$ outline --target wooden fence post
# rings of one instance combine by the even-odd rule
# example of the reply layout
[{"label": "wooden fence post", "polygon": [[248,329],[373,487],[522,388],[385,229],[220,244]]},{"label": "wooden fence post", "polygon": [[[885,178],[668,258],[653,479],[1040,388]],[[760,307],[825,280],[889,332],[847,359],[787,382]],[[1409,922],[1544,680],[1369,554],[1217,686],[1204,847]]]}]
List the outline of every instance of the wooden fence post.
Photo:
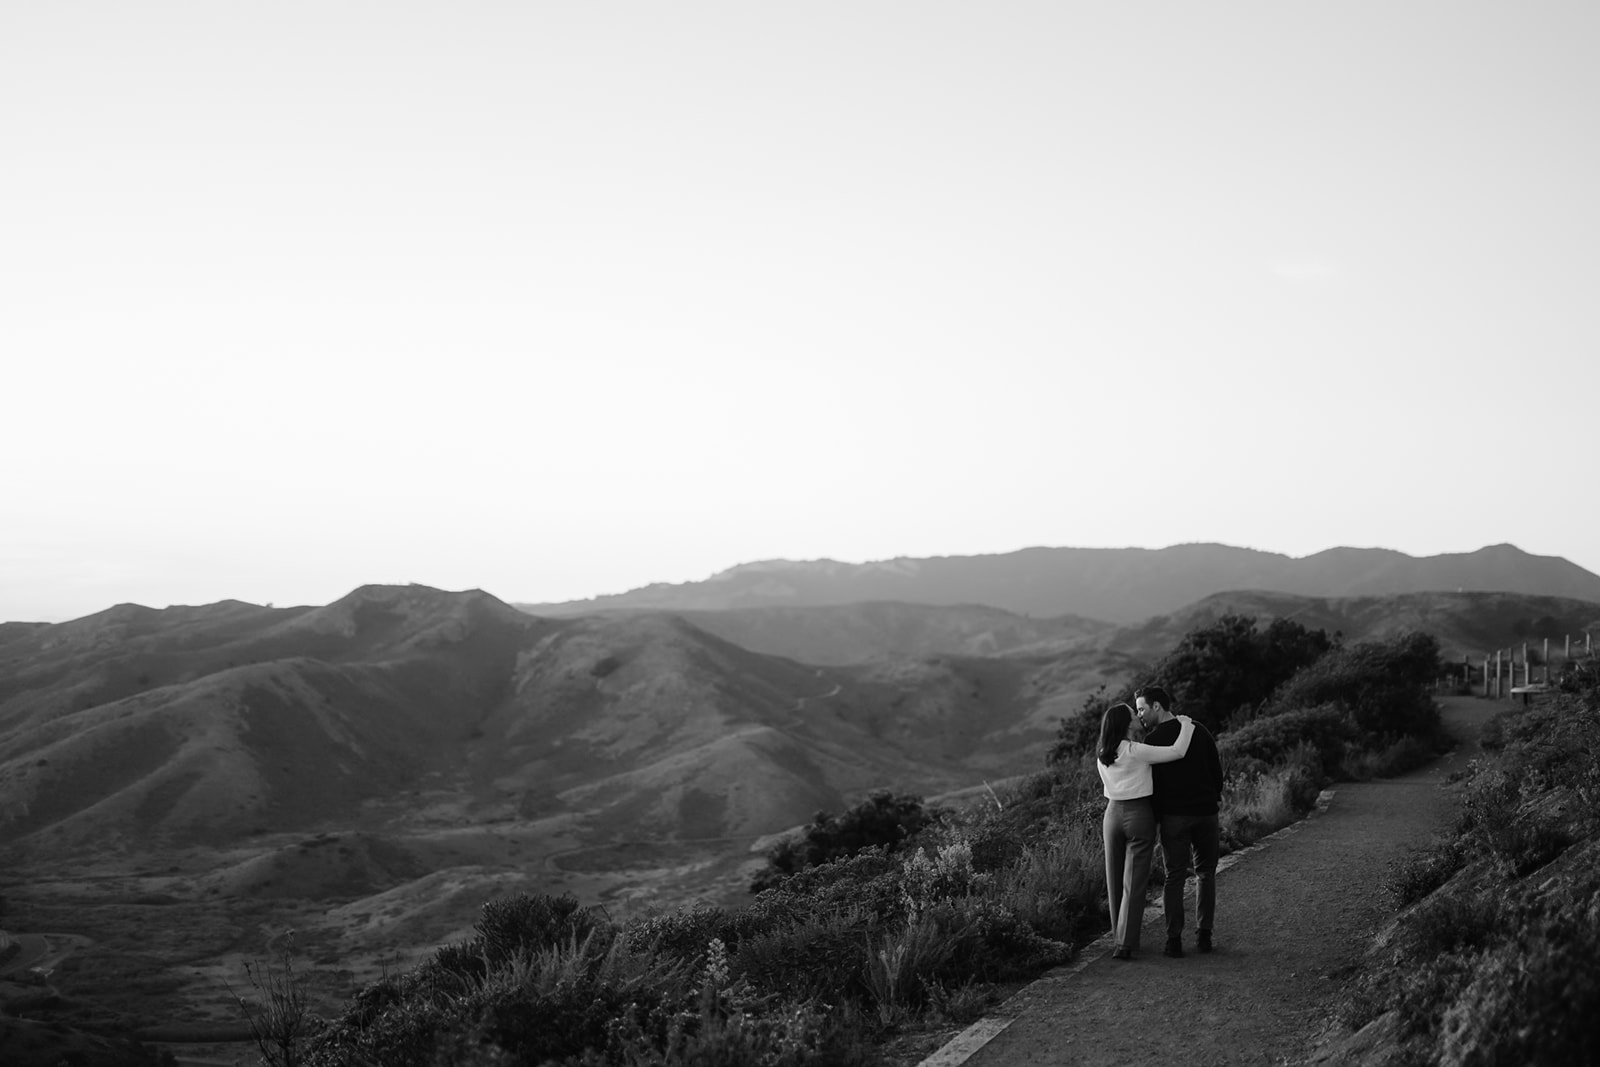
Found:
[{"label": "wooden fence post", "polygon": [[1548,684],[1550,679],[1549,637],[1543,638],[1543,672],[1542,677],[1544,683]]},{"label": "wooden fence post", "polygon": [[1501,650],[1497,649],[1495,653],[1495,669],[1494,673],[1495,677],[1494,694],[1495,699],[1499,699],[1502,695],[1501,677],[1502,671],[1502,663]]}]

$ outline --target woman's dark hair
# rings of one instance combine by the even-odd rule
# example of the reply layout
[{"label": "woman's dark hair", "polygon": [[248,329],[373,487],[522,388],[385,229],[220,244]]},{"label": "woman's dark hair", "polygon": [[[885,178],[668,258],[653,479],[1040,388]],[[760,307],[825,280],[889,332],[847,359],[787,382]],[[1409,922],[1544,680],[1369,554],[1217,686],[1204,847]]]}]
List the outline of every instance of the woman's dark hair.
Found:
[{"label": "woman's dark hair", "polygon": [[1097,755],[1102,764],[1109,766],[1115,762],[1119,745],[1126,737],[1134,712],[1128,704],[1119,702],[1108,707],[1102,718]]}]

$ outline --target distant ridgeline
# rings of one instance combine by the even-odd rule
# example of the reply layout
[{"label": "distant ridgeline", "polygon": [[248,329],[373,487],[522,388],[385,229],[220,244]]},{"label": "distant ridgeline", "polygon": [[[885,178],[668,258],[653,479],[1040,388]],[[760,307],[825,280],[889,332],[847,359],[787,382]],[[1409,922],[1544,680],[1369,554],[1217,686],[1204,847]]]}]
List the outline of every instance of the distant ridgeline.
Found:
[{"label": "distant ridgeline", "polygon": [[1176,612],[1205,597],[1222,592],[1256,590],[1319,597],[1385,596],[1423,592],[1499,592],[1532,594],[1600,602],[1600,577],[1560,557],[1534,556],[1506,543],[1467,553],[1417,557],[1385,549],[1335,548],[1303,558],[1217,544],[1187,544],[1158,549],[1031,548],[1004,554],[923,558],[852,564],[828,560],[797,562],[780,560],[740,565],[700,582],[652,585],[624,593],[565,603],[517,605],[537,615],[571,615],[603,610],[725,610],[741,608],[833,605],[875,601],[947,605],[981,605],[1029,616],[1075,616],[1122,624]]}]

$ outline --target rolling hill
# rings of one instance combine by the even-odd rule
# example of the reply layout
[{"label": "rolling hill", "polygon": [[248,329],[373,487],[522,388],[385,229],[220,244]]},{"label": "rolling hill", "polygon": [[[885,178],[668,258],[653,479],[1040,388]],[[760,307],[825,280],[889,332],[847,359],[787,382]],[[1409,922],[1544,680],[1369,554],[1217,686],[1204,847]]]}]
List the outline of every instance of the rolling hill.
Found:
[{"label": "rolling hill", "polygon": [[234,602],[160,611],[128,605],[67,623],[12,632],[0,649],[0,847],[57,855],[113,840],[154,850],[334,827],[405,833],[428,809],[436,822],[583,816],[586,842],[645,833],[661,839],[756,836],[793,825],[877,786],[928,792],[969,783],[974,777],[1031,769],[1052,727],[1050,711],[1073,691],[1070,679],[1047,691],[1029,687],[1038,663],[968,656],[878,665],[818,666],[743,648],[676,616],[646,615],[548,620],[524,614],[481,592],[453,593],[414,587],[365,587],[326,607],[269,609]]},{"label": "rolling hill", "polygon": [[1035,768],[1059,721],[1102,681],[1114,682],[1225,612],[1291,619],[1359,641],[1409,628],[1434,632],[1450,658],[1600,627],[1600,604],[1576,599],[1478,591],[1327,598],[1248,590],[1213,594],[1178,611],[1119,628],[1078,617],[1034,619],[993,608],[882,603],[550,618],[528,615],[484,593],[373,585],[323,607],[271,609],[235,602],[158,611],[129,604],[67,623],[6,628],[0,639],[0,847],[61,854],[110,840],[158,849],[328,828],[394,833],[481,820],[582,819],[581,846],[644,834],[659,841],[759,837],[882,786],[929,794]]},{"label": "rolling hill", "polygon": [[944,605],[982,605],[1028,616],[1054,618],[1072,615],[1122,624],[1177,611],[1207,596],[1227,591],[1260,590],[1323,597],[1378,596],[1437,591],[1512,592],[1600,601],[1600,577],[1559,557],[1534,556],[1506,543],[1466,553],[1417,558],[1387,549],[1334,548],[1303,558],[1217,544],[1184,544],[1161,549],[1031,548],[1004,554],[893,560],[855,564],[826,560],[802,562],[779,560],[739,565],[700,582],[651,585],[625,593],[557,604],[518,604],[535,615],[556,616],[615,610],[722,611],[752,608],[835,605],[875,601]]},{"label": "rolling hill", "polygon": [[940,655],[993,656],[1031,648],[1051,649],[1072,647],[1118,629],[1114,625],[1076,616],[1034,618],[980,605],[937,605],[866,601],[856,604],[749,608],[720,611],[682,611],[673,613],[700,628],[746,648],[818,665],[842,665],[917,659]]}]

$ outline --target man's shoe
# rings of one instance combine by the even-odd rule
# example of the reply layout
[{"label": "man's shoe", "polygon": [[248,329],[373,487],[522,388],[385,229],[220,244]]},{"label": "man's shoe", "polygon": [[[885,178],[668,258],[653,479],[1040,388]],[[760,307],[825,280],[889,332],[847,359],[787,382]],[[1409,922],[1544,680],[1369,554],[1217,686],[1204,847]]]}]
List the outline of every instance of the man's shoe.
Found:
[{"label": "man's shoe", "polygon": [[1131,951],[1126,948],[1118,948],[1113,951],[1112,958],[1116,960],[1128,961],[1132,959]]},{"label": "man's shoe", "polygon": [[1185,954],[1182,947],[1181,939],[1173,938],[1169,938],[1167,941],[1163,951],[1163,955],[1170,958],[1183,958]]},{"label": "man's shoe", "polygon": [[1210,953],[1213,949],[1212,938],[1212,934],[1210,930],[1200,930],[1197,936],[1197,951],[1204,953]]}]

